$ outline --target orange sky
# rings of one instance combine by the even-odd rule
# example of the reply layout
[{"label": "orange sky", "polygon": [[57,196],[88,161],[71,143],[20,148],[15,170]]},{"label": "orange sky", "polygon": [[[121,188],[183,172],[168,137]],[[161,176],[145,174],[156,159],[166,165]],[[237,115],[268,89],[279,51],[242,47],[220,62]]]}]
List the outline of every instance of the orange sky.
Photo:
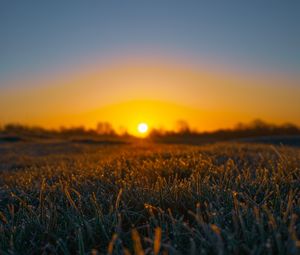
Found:
[{"label": "orange sky", "polygon": [[15,122],[31,125],[39,125],[54,128],[61,126],[84,125],[88,127],[94,127],[98,121],[107,121],[112,123],[115,128],[124,127],[133,135],[136,131],[136,127],[139,122],[146,122],[151,127],[173,129],[177,120],[186,120],[194,128],[200,130],[210,130],[227,127],[231,127],[238,122],[249,122],[255,118],[259,118],[274,123],[292,122],[300,125],[300,96],[299,79],[268,75],[253,75],[228,72],[206,67],[178,64],[171,61],[154,60],[144,61],[130,61],[126,60],[105,66],[97,66],[87,67],[50,78],[46,77],[16,82],[9,88],[3,89],[0,95],[0,114],[2,123]]}]

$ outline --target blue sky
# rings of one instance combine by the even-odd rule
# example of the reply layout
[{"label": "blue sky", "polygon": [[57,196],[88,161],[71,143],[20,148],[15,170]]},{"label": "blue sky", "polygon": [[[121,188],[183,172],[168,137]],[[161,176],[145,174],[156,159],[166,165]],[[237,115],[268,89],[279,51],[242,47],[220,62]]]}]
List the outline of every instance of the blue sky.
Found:
[{"label": "blue sky", "polygon": [[46,1],[19,1],[3,0],[0,4],[0,86],[13,79],[57,72],[79,66],[84,63],[107,60],[132,54],[136,55],[143,54],[158,56],[162,55],[187,58],[194,62],[209,60],[239,69],[272,72],[277,72],[295,75],[299,74],[300,64],[300,1],[176,1],[172,0],[160,1],[98,1],[94,0],[86,1],[64,1],[60,0]]}]

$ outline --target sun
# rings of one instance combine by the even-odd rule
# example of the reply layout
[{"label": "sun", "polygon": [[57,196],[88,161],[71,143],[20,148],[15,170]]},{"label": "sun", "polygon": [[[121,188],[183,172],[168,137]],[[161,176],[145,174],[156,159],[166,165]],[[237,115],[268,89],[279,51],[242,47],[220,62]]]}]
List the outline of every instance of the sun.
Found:
[{"label": "sun", "polygon": [[145,123],[139,123],[137,127],[138,132],[141,134],[145,134],[148,130],[148,125]]}]

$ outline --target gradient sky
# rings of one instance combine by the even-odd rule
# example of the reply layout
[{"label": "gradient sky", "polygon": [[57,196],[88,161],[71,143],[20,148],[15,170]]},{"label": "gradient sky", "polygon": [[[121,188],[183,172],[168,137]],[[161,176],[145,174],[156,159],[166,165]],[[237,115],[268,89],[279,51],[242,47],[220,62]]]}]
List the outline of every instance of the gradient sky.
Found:
[{"label": "gradient sky", "polygon": [[[300,124],[300,12],[300,1],[292,1],[158,1],[73,1],[62,0],[44,1],[20,1],[2,0],[0,6],[0,123],[17,122],[50,126],[84,124],[94,125],[98,120],[108,120],[119,126],[123,125],[129,128],[129,123],[116,122],[118,111],[110,109],[123,102],[129,107],[127,115],[151,102],[152,108],[161,108],[163,102],[168,110],[171,103],[187,110],[177,117],[185,118],[198,129],[212,129],[229,126],[238,121],[247,121],[257,116],[276,123],[290,121]],[[160,116],[153,125],[170,127],[171,123],[164,123],[164,116]],[[151,122],[158,113],[147,114],[145,121]]]}]

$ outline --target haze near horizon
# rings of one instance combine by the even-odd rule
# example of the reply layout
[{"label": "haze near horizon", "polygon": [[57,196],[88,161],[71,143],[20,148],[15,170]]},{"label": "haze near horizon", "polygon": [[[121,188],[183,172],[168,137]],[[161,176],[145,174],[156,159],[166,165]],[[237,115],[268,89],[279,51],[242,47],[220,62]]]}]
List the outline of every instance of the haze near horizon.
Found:
[{"label": "haze near horizon", "polygon": [[255,1],[243,4],[236,1],[215,4],[192,1],[187,4],[181,1],[163,2],[156,1],[106,2],[86,2],[72,1],[41,3],[34,1],[26,3],[3,1],[0,10],[0,31],[3,36],[0,51],[1,58],[0,71],[0,123],[19,123],[27,125],[37,125],[49,128],[79,125],[94,127],[97,122],[108,121],[116,128],[123,127],[133,134],[139,122],[145,122],[152,128],[161,128],[172,129],[177,120],[186,120],[191,127],[200,131],[231,127],[238,122],[248,122],[257,118],[276,124],[290,122],[300,125],[300,78],[299,73],[300,35],[297,31],[300,23],[300,5],[296,1],[287,3],[276,1],[270,3]]}]

